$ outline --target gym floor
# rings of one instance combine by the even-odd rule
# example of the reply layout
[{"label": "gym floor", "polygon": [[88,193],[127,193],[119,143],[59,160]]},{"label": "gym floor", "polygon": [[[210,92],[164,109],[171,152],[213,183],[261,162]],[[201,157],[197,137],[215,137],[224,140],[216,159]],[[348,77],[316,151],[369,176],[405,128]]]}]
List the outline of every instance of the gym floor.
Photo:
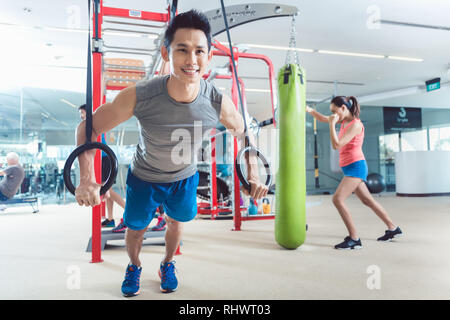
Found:
[{"label": "gym floor", "polygon": [[[212,220],[199,218],[186,224],[181,255],[176,257],[179,283],[178,291],[165,295],[160,292],[157,270],[165,248],[158,239],[145,240],[141,255],[143,269],[140,295],[130,299],[205,299],[272,299],[448,299],[450,295],[450,257],[449,253],[450,197],[400,198],[391,193],[377,198],[404,232],[404,237],[388,243],[377,242],[376,238],[384,233],[385,227],[376,216],[353,196],[348,201],[363,244],[363,250],[341,251],[333,249],[333,245],[341,241],[346,235],[344,226],[329,196],[307,196],[307,202],[322,201],[322,205],[307,208],[307,220],[309,227],[305,244],[296,250],[285,250],[275,243],[273,231],[274,220],[244,221],[240,232],[231,231],[232,220]],[[102,253],[103,263],[90,263],[91,255],[85,251],[91,233],[90,208],[72,205],[41,205],[39,214],[32,214],[30,207],[11,207],[0,214],[0,299],[123,299],[120,289],[128,259],[123,240],[113,241]]]}]

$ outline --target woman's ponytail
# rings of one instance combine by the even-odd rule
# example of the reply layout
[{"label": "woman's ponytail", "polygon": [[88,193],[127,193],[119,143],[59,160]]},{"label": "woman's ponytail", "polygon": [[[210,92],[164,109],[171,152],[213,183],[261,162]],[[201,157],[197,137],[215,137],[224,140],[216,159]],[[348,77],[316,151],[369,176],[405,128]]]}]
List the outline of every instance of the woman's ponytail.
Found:
[{"label": "woman's ponytail", "polygon": [[346,98],[348,102],[351,106],[350,109],[350,111],[354,117],[359,118],[360,114],[360,106],[357,100],[354,96],[350,96]]}]

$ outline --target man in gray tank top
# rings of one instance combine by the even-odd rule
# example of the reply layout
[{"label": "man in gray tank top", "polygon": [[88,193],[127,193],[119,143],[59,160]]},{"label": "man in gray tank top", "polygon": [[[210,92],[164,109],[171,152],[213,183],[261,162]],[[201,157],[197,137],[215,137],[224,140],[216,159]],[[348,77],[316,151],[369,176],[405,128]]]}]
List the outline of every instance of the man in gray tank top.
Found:
[{"label": "man in gray tank top", "polygon": [[[112,102],[102,105],[93,115],[93,141],[103,132],[109,131],[134,115],[138,120],[140,131],[139,141],[127,177],[127,192],[124,222],[127,227],[126,238],[127,251],[130,259],[122,286],[123,296],[130,297],[140,293],[141,262],[139,257],[143,236],[159,205],[163,205],[167,217],[166,246],[165,255],[160,265],[161,291],[166,293],[175,291],[178,287],[173,258],[181,239],[184,222],[192,220],[197,213],[196,190],[198,183],[198,176],[195,156],[200,148],[203,137],[220,122],[239,140],[242,147],[244,140],[244,123],[242,117],[229,97],[220,93],[214,85],[202,79],[212,58],[210,26],[207,17],[197,11],[193,10],[175,16],[166,30],[161,55],[170,68],[169,75],[158,77],[140,82],[136,86],[123,89]],[[100,203],[100,185],[96,183],[93,162],[95,150],[89,150],[79,156],[80,170],[80,183],[75,192],[77,202],[81,205],[94,206]],[[256,165],[247,164],[248,177],[251,187],[250,196],[258,200],[267,194],[268,189],[259,179]],[[77,129],[77,145],[85,142],[85,122],[81,122]],[[250,140],[254,143],[254,138],[250,134]]]},{"label": "man in gray tank top", "polygon": [[0,176],[5,176],[0,183],[0,201],[4,201],[10,199],[14,197],[21,185],[24,179],[25,175],[23,167],[19,163],[19,157],[17,153],[13,152],[7,154],[6,158],[8,166],[4,169],[0,169]]}]

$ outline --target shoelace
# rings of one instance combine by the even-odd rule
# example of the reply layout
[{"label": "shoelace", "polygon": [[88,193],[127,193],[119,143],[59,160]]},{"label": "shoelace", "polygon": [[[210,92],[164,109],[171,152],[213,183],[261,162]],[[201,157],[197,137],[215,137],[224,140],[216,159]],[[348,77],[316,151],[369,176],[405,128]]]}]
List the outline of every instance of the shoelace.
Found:
[{"label": "shoelace", "polygon": [[130,284],[134,283],[137,285],[139,285],[140,277],[141,274],[140,273],[138,270],[138,269],[131,271],[129,270],[132,268],[128,267],[126,273],[125,278],[125,282],[127,285]]},{"label": "shoelace", "polygon": [[174,262],[170,262],[163,265],[161,269],[161,277],[163,281],[171,281],[175,280],[175,269]]}]

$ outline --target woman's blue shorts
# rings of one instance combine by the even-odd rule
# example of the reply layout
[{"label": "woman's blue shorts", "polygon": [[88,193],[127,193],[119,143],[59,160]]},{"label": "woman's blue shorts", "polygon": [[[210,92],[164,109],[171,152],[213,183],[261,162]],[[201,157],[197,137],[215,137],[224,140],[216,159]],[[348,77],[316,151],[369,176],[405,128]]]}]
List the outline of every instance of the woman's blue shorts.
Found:
[{"label": "woman's blue shorts", "polygon": [[366,160],[359,160],[341,168],[344,174],[344,176],[353,177],[359,178],[366,182],[367,177],[368,173],[368,168]]}]

